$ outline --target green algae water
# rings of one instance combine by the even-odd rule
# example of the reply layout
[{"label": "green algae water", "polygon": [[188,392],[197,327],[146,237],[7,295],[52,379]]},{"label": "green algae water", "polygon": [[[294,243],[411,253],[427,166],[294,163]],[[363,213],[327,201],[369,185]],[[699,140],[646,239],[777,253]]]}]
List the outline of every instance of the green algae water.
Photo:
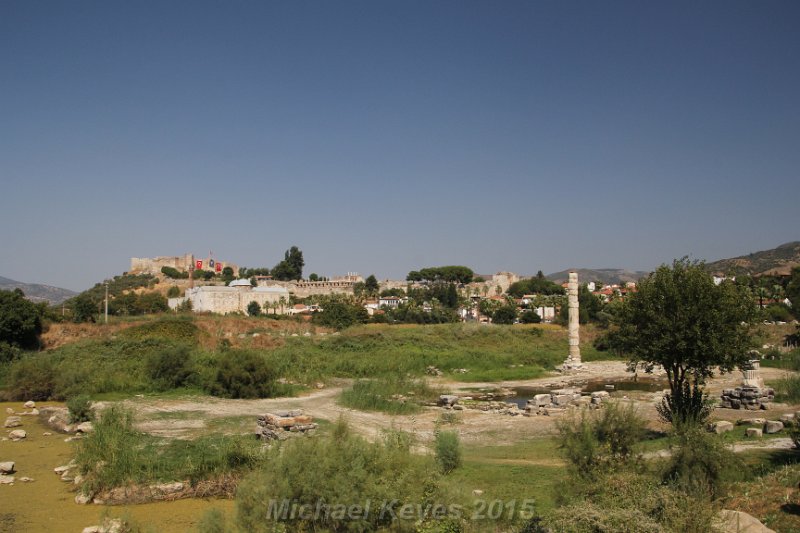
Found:
[{"label": "green algae water", "polygon": [[[53,431],[40,422],[37,416],[22,416],[22,428],[27,432],[27,438],[18,442],[0,441],[0,462],[13,460],[16,464],[15,481],[14,485],[0,485],[0,533],[81,532],[84,527],[101,524],[104,516],[130,519],[146,531],[163,532],[180,532],[193,531],[204,513],[213,508],[218,508],[230,514],[235,504],[231,500],[209,499],[189,499],[136,505],[120,506],[79,505],[74,502],[75,493],[73,484],[64,482],[52,471],[56,467],[68,463],[74,455],[74,443],[63,442],[67,436]],[[7,407],[19,413],[25,410],[21,402],[0,403],[0,420],[5,421]],[[42,402],[37,408],[54,405],[64,406],[54,402]],[[34,478],[32,482],[26,483],[18,481],[22,477]],[[4,428],[0,436],[7,437],[9,430]],[[51,436],[43,436],[47,432],[52,432]]]}]

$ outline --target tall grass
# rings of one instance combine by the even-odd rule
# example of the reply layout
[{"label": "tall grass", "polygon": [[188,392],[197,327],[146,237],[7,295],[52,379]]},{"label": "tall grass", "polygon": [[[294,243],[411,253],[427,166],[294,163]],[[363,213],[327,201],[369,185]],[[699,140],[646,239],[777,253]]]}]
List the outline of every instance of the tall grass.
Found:
[{"label": "tall grass", "polygon": [[412,414],[420,411],[420,404],[434,400],[438,397],[439,391],[432,388],[421,380],[413,380],[400,377],[394,379],[384,378],[373,380],[360,380],[355,382],[352,387],[343,391],[339,398],[339,403],[344,406],[355,409],[367,411],[378,411],[390,414]]},{"label": "tall grass", "polygon": [[256,440],[239,436],[207,436],[192,440],[173,440],[167,441],[141,433],[135,429],[133,412],[119,405],[115,405],[103,411],[100,420],[95,423],[95,431],[79,442],[75,459],[84,478],[83,492],[91,493],[135,483],[150,483],[162,481],[181,481],[188,480],[194,483],[251,470],[261,462],[260,446]]},{"label": "tall grass", "polygon": [[775,390],[777,399],[784,402],[793,403],[800,403],[800,375],[790,375],[782,379],[777,380],[771,383]]}]

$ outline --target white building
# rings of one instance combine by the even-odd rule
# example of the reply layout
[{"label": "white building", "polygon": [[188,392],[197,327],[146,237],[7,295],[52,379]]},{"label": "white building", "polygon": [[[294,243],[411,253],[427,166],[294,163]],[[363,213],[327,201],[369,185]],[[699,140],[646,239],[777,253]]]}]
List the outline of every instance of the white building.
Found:
[{"label": "white building", "polygon": [[277,286],[259,287],[253,288],[248,280],[235,280],[228,286],[204,286],[187,289],[185,297],[175,298],[169,298],[168,303],[170,308],[175,309],[187,300],[191,302],[193,312],[210,312],[219,314],[238,313],[247,313],[247,306],[255,300],[264,310],[278,309],[281,304],[286,307],[289,301],[289,292],[286,288]]}]

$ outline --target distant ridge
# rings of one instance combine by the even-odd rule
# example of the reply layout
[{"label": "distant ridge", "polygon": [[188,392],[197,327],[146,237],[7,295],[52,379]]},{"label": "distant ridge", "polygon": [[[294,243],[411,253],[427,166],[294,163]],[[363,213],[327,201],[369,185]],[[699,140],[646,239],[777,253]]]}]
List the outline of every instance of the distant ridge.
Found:
[{"label": "distant ridge", "polygon": [[627,282],[636,282],[650,272],[640,271],[631,271],[623,269],[574,269],[561,271],[547,275],[546,278],[557,283],[563,283],[567,281],[569,272],[574,271],[578,272],[578,279],[581,284],[593,281],[611,285],[616,284],[623,284]]},{"label": "distant ridge", "polygon": [[745,274],[754,275],[789,275],[794,267],[800,266],[800,241],[793,241],[769,250],[761,251],[737,257],[715,261],[707,264],[708,269],[715,273],[741,275]]},{"label": "distant ridge", "polygon": [[56,305],[77,294],[73,291],[48,285],[23,283],[8,278],[0,277],[0,289],[5,290],[13,290],[17,288],[21,289],[29,300],[36,302],[46,302],[51,305]]}]

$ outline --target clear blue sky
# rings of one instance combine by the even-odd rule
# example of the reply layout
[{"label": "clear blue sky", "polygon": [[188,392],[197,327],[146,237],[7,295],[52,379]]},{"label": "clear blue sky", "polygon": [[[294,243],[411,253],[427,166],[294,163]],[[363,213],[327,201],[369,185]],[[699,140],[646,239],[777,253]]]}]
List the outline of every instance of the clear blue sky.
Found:
[{"label": "clear blue sky", "polygon": [[549,272],[571,267],[648,269],[686,254],[710,260],[744,254],[799,239],[800,96],[800,3],[793,1],[651,2],[374,1],[352,2],[49,1],[4,0],[0,10],[0,276],[79,289],[128,269],[130,257],[214,252],[218,258],[249,266],[273,266],[291,244],[303,249],[308,272],[332,276],[350,271],[402,278],[410,269],[443,264],[464,264],[478,271]]}]

